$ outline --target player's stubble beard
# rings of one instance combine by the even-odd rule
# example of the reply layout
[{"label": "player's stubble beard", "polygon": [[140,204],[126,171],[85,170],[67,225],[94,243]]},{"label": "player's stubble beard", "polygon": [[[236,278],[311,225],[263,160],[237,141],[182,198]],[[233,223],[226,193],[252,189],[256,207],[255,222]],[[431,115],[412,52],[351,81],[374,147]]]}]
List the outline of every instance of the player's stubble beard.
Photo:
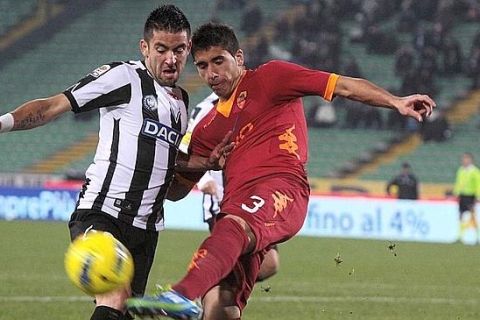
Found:
[{"label": "player's stubble beard", "polygon": [[[220,92],[216,92],[212,87],[210,88],[223,100],[228,100],[231,96],[239,84],[243,77],[246,72],[246,68],[243,66],[239,66],[238,73],[234,78],[233,76],[233,81],[231,81],[231,85],[227,88],[226,87],[224,95]],[[226,79],[223,83],[227,85],[228,87],[228,82]]]}]

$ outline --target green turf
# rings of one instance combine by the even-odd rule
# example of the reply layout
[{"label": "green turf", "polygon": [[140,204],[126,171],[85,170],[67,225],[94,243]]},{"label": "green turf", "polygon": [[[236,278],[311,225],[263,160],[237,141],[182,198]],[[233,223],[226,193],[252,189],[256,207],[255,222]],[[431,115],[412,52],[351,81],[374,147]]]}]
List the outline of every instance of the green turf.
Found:
[{"label": "green turf", "polygon": [[[443,319],[460,320],[480,318],[480,261],[479,246],[443,245],[397,242],[394,251],[389,250],[389,242],[381,241],[326,239],[299,237],[280,247],[281,271],[276,277],[258,286],[245,312],[243,319],[391,319],[399,320],[424,319],[438,320]],[[63,254],[68,242],[67,223],[23,222],[0,222],[0,320],[49,319],[88,319],[93,304],[67,281],[63,268]],[[197,232],[167,231],[160,236],[159,250],[149,287],[156,281],[164,283],[172,282],[183,274],[192,252],[205,233]],[[338,253],[343,261],[339,266],[334,260]]]}]

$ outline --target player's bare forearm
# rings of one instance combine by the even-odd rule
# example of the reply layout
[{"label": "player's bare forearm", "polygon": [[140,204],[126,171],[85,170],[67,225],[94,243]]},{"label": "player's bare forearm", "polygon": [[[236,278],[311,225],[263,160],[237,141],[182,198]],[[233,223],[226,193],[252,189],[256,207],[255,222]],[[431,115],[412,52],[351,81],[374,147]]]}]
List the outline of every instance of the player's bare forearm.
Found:
[{"label": "player's bare forearm", "polygon": [[188,188],[184,186],[179,186],[172,184],[169,189],[167,193],[166,199],[172,201],[178,201],[184,198],[190,192],[192,188]]},{"label": "player's bare forearm", "polygon": [[399,98],[390,93],[386,90],[364,79],[341,76],[338,79],[334,94],[340,96],[353,100],[362,102],[370,105],[394,109],[394,101]]},{"label": "player's bare forearm", "polygon": [[179,172],[204,172],[208,170],[217,170],[221,169],[218,164],[212,161],[208,158],[194,155],[183,157],[178,156],[176,163],[176,170]]},{"label": "player's bare forearm", "polygon": [[13,111],[11,113],[14,119],[12,131],[30,129],[41,126],[51,121],[66,111],[70,110],[70,104],[67,98],[62,94],[61,94],[45,99],[38,99],[29,101],[20,106]]},{"label": "player's bare forearm", "polygon": [[334,94],[340,96],[353,100],[359,101],[374,106],[388,108],[397,110],[400,114],[414,118],[419,121],[423,121],[423,118],[430,115],[432,111],[436,106],[435,102],[427,95],[420,94],[416,94],[404,97],[399,97],[392,94],[386,90],[364,79],[347,77],[342,76],[338,79]]},{"label": "player's bare forearm", "polygon": [[176,172],[173,180],[169,188],[167,195],[167,199],[173,201],[177,201],[183,199],[190,192],[201,177],[203,176],[204,172]]},{"label": "player's bare forearm", "polygon": [[42,102],[37,100],[33,100],[26,103],[21,106],[12,112],[14,119],[14,124],[13,131],[18,130],[24,130],[34,128],[42,125],[47,123],[45,114],[46,112],[46,106]]}]

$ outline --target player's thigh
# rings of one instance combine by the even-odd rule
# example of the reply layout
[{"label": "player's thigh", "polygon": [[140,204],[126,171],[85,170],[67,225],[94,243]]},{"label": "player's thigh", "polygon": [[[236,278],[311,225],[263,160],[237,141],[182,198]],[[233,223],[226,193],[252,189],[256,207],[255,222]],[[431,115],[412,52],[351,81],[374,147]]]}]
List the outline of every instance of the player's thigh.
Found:
[{"label": "player's thigh", "polygon": [[134,276],[131,284],[133,296],[143,296],[147,283],[148,278],[151,268],[153,264],[155,251],[152,248],[152,251],[147,252],[135,250],[131,250],[134,262]]},{"label": "player's thigh", "polygon": [[230,196],[222,205],[222,212],[239,217],[246,221],[255,234],[256,242],[255,251],[260,251],[274,244],[283,242],[294,236],[301,228],[305,220],[308,205],[309,193],[308,187],[301,188],[294,184],[289,180],[280,178],[263,181],[242,190]]},{"label": "player's thigh", "polygon": [[460,196],[459,201],[459,209],[461,214],[467,211],[468,211],[472,212],[474,209],[475,201],[476,201],[474,196]]},{"label": "player's thigh", "polygon": [[121,227],[122,233],[122,238],[125,242],[125,244],[132,256],[134,261],[134,276],[131,285],[133,296],[143,296],[146,287],[149,274],[154,260],[158,239],[158,232],[156,231],[146,230],[140,229],[122,222],[123,226]]},{"label": "player's thigh", "polygon": [[117,239],[122,242],[120,238],[121,234],[120,230],[113,219],[116,219],[105,213],[93,210],[89,210],[79,209],[74,212],[71,217],[68,225],[70,233],[71,240],[83,235],[87,231],[94,230],[101,231],[105,231],[110,233]]}]

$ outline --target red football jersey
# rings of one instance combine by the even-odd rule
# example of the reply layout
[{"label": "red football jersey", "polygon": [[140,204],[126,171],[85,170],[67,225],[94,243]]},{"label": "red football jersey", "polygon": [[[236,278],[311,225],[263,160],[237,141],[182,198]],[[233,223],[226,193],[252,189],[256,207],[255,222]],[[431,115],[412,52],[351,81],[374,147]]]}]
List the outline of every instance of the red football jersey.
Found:
[{"label": "red football jersey", "polygon": [[225,181],[225,190],[224,202],[228,200],[231,192],[238,193],[254,184],[269,178],[283,176],[299,183],[299,188],[308,186],[305,169],[308,151],[307,127],[301,97],[309,95],[318,95],[330,101],[339,75],[305,68],[298,65],[282,61],[271,61],[254,70],[247,70],[234,92],[228,101],[219,101],[217,105],[194,129],[189,147],[189,153],[208,157],[211,151],[225,136],[229,130],[233,131],[232,138],[236,145],[228,158],[224,169]]}]

